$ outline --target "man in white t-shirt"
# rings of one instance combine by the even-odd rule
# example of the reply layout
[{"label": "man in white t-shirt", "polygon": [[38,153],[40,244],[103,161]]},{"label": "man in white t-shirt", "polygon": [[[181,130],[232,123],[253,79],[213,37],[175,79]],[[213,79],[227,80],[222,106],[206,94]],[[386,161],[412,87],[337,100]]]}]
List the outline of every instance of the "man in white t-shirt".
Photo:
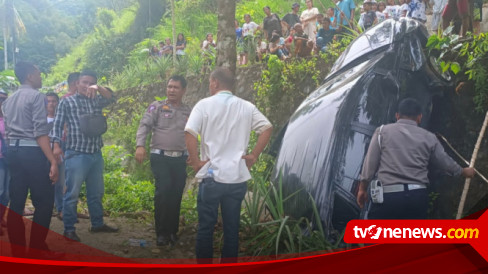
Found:
[{"label": "man in white t-shirt", "polygon": [[315,41],[317,26],[317,16],[319,12],[317,8],[313,7],[313,3],[312,0],[306,0],[307,9],[302,12],[300,17],[301,23],[302,23],[304,32],[306,33],[311,40]]},{"label": "man in white t-shirt", "polygon": [[253,36],[255,32],[259,27],[259,25],[251,20],[251,16],[249,14],[245,14],[244,17],[245,22],[242,27],[243,37],[252,36]]},{"label": "man in white t-shirt", "polygon": [[260,29],[260,26],[256,23],[252,21],[251,22],[251,17],[249,14],[245,14],[244,17],[245,22],[242,27],[243,43],[243,49],[244,53],[243,58],[243,65],[246,65],[248,62],[248,55],[249,53],[253,54],[253,53],[256,49],[254,38],[253,38],[256,31]]},{"label": "man in white t-shirt", "polygon": [[400,10],[400,6],[395,4],[395,0],[387,0],[388,5],[387,3],[384,13],[387,15],[387,19],[399,19],[400,15],[401,17]]},{"label": "man in white t-shirt", "polygon": [[[224,241],[221,258],[223,263],[236,262],[238,254],[239,230],[241,204],[247,190],[246,180],[252,179],[249,170],[257,160],[269,141],[272,131],[272,125],[264,115],[251,103],[235,96],[231,92],[235,83],[235,76],[231,71],[225,68],[218,68],[210,74],[209,89],[212,96],[201,100],[196,104],[191,113],[185,128],[185,139],[189,155],[188,162],[196,172],[195,176],[200,182],[197,200],[197,206],[199,223],[196,241],[196,256],[199,263],[212,263],[213,253],[213,235],[220,204],[222,215],[224,234]],[[251,131],[255,131],[259,136],[256,144],[251,153],[248,153],[248,145]],[[200,146],[200,160],[198,156],[198,138],[199,134],[201,139]]]}]

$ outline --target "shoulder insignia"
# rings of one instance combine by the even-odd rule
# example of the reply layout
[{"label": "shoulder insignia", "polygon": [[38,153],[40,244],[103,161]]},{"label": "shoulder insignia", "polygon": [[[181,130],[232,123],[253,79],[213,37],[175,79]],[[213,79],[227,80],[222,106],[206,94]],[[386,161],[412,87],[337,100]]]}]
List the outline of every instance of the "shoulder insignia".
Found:
[{"label": "shoulder insignia", "polygon": [[152,105],[151,104],[148,108],[147,112],[150,113],[155,109],[156,109],[156,106]]},{"label": "shoulder insignia", "polygon": [[170,106],[168,105],[163,105],[162,108],[164,110],[170,110]]}]

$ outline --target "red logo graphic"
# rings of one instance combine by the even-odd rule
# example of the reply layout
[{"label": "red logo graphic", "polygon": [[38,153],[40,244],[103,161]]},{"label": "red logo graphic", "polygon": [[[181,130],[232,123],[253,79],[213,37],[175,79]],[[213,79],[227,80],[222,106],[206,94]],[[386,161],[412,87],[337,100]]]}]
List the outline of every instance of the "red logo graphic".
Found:
[{"label": "red logo graphic", "polygon": [[348,223],[344,239],[346,243],[440,243],[463,244],[467,243],[471,245],[488,261],[488,250],[486,247],[488,243],[488,210],[478,220],[353,220]]}]

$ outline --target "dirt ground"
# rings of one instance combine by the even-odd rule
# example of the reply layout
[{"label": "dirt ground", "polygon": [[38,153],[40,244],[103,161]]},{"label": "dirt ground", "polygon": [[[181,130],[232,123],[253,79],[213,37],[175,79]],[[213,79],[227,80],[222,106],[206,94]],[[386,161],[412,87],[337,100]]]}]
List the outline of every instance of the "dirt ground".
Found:
[{"label": "dirt ground", "polygon": [[[148,220],[123,217],[105,217],[105,223],[121,228],[118,233],[89,233],[90,224],[90,220],[86,219],[79,219],[79,223],[76,224],[76,232],[80,238],[82,243],[113,255],[126,258],[147,258],[170,259],[191,259],[195,258],[194,250],[196,229],[188,226],[179,230],[179,241],[173,246],[158,247],[156,244],[156,237],[153,222]],[[51,230],[60,234],[63,234],[63,223],[58,218],[53,217],[51,223]],[[145,244],[141,247],[140,240],[144,240]]]},{"label": "dirt ground", "polygon": [[[65,259],[80,257],[80,255],[106,257],[115,256],[123,258],[140,259],[148,259],[143,262],[152,262],[151,259],[169,259],[188,260],[190,263],[195,257],[196,224],[187,224],[181,223],[178,235],[179,239],[177,243],[173,246],[166,246],[160,247],[156,245],[156,238],[152,213],[146,212],[126,216],[104,217],[105,223],[120,228],[119,232],[115,233],[93,233],[89,232],[90,224],[90,219],[78,218],[79,222],[75,225],[77,233],[81,240],[81,245],[75,242],[68,240],[62,236],[64,228],[62,221],[57,218],[54,213],[51,221],[50,230],[46,242],[51,250],[66,253],[72,253]],[[0,237],[1,242],[8,242],[7,229],[3,228],[4,235]],[[28,200],[25,207],[29,211],[34,211],[34,208]],[[31,222],[26,220],[24,223],[29,226]],[[26,216],[27,220],[32,220],[32,216]],[[26,237],[29,238],[29,233],[26,233]],[[185,216],[181,216],[182,221]]]}]

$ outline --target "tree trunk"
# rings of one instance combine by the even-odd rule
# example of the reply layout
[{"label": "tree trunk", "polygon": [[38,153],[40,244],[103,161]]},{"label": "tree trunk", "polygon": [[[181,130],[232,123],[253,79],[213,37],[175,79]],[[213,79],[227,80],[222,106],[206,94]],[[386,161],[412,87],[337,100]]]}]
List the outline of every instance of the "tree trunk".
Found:
[{"label": "tree trunk", "polygon": [[236,52],[236,37],[234,23],[235,19],[236,1],[234,0],[218,0],[218,23],[217,46],[217,51],[216,66],[219,67],[221,66],[229,68],[234,74],[236,70],[237,53]]},{"label": "tree trunk", "polygon": [[8,7],[7,11],[10,18],[10,33],[12,40],[12,62],[15,67],[16,61],[17,39],[17,30],[18,32],[16,21],[16,11],[14,6],[14,2],[13,0],[9,0],[8,3]]},{"label": "tree trunk", "polygon": [[8,41],[7,43],[8,30],[6,20],[7,22],[6,16],[4,16],[3,34],[3,42],[4,60],[4,70],[7,70],[8,68]]},{"label": "tree trunk", "polygon": [[173,46],[173,64],[176,64],[177,59],[176,56],[176,43],[177,37],[175,23],[175,0],[171,0],[171,8],[172,18],[172,22]]},{"label": "tree trunk", "polygon": [[3,41],[4,61],[4,70],[7,70],[8,68],[8,35],[9,37],[8,30],[8,20],[7,3],[4,2],[3,10],[3,23],[2,21],[3,27]]}]

